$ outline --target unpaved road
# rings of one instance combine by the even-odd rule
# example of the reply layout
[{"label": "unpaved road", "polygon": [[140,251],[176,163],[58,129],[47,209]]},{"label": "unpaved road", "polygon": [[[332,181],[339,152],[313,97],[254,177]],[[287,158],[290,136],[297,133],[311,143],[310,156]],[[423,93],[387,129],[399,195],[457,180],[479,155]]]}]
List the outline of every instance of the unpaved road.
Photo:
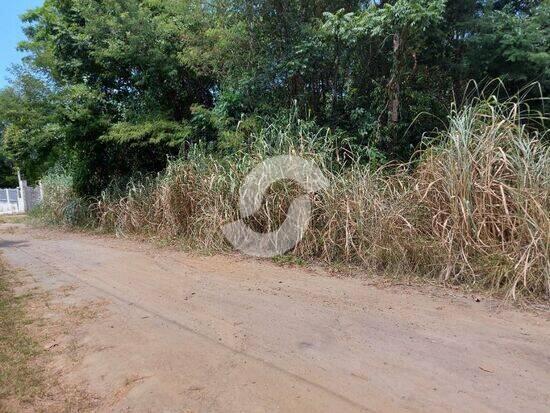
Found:
[{"label": "unpaved road", "polygon": [[57,360],[60,378],[98,396],[94,411],[119,412],[396,412],[400,411],[433,412],[548,412],[550,408],[550,324],[547,317],[508,308],[495,308],[491,301],[476,302],[470,297],[442,290],[426,294],[409,287],[377,287],[362,279],[345,279],[316,275],[311,271],[278,267],[269,263],[228,257],[196,257],[135,242],[33,229],[24,226],[1,224],[0,247],[11,265],[25,269],[53,299],[71,305],[98,305],[97,315],[69,331],[80,357]]}]

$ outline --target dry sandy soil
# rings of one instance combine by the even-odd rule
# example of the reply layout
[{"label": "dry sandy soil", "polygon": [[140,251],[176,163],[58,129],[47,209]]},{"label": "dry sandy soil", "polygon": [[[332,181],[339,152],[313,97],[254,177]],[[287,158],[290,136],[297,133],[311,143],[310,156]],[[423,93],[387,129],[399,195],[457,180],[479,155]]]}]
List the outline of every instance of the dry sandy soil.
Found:
[{"label": "dry sandy soil", "polygon": [[429,292],[402,286],[383,287],[365,279],[328,277],[311,270],[279,267],[270,263],[224,256],[198,257],[137,242],[35,229],[23,225],[1,224],[0,229],[0,248],[11,265],[25,270],[27,282],[37,284],[50,295],[50,317],[68,317],[69,311],[55,311],[56,307],[73,309],[83,319],[46,346],[56,351],[51,367],[64,384],[78,387],[91,398],[90,410],[108,412],[395,412],[404,411],[427,412],[548,412],[550,401],[550,323],[548,315],[522,311],[483,298],[480,302],[453,290],[433,289]]}]

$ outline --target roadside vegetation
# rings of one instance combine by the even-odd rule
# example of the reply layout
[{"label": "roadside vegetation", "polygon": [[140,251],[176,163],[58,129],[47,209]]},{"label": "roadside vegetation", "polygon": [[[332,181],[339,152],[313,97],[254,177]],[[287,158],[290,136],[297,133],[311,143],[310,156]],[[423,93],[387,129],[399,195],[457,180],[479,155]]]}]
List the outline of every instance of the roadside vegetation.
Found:
[{"label": "roadside vegetation", "polygon": [[42,371],[36,360],[41,350],[29,331],[28,325],[30,321],[24,309],[25,302],[29,297],[15,294],[13,287],[14,279],[13,270],[6,265],[4,260],[0,255],[0,412],[8,412],[16,410],[12,402],[23,403],[30,402],[43,390]]},{"label": "roadside vegetation", "polygon": [[[122,235],[138,235],[172,240],[188,247],[220,251],[230,248],[220,230],[222,225],[238,218],[238,190],[243,179],[253,166],[267,157],[282,154],[300,155],[316,161],[331,182],[330,186],[313,197],[313,217],[305,238],[290,254],[299,260],[359,266],[381,273],[409,274],[474,285],[511,297],[546,298],[550,290],[550,154],[545,135],[528,126],[520,102],[512,100],[499,103],[494,96],[453,111],[448,129],[433,136],[435,144],[427,142],[410,163],[377,166],[361,162],[352,151],[342,151],[342,142],[329,130],[320,130],[311,123],[293,116],[270,125],[251,136],[250,146],[246,152],[224,157],[213,157],[199,145],[192,147],[188,158],[171,161],[163,173],[131,182],[125,186],[113,186],[92,201],[76,196],[70,177],[65,174],[51,174],[44,179],[45,203],[35,214],[43,221],[58,225],[87,227]],[[276,228],[285,220],[286,209],[299,191],[292,182],[282,182],[272,186],[260,213],[251,218],[249,224],[260,232]]]}]

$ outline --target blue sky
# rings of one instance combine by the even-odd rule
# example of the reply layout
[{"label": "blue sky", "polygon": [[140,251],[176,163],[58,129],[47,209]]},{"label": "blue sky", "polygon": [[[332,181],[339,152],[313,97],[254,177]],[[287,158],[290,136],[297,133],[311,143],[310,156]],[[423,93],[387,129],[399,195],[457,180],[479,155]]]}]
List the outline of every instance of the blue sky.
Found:
[{"label": "blue sky", "polygon": [[0,0],[0,88],[7,85],[7,78],[9,74],[8,70],[12,64],[21,62],[22,53],[17,52],[16,47],[18,42],[25,38],[21,29],[21,23],[19,16],[27,10],[42,5],[44,0]]}]

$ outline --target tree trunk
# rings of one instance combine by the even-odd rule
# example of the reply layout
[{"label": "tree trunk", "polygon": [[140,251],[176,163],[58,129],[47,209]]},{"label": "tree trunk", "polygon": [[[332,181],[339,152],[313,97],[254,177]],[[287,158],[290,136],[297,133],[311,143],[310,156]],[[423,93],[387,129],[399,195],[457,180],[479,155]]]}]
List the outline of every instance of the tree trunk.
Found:
[{"label": "tree trunk", "polygon": [[393,37],[394,68],[394,73],[392,77],[390,88],[391,100],[390,104],[391,112],[391,122],[395,124],[399,122],[400,90],[400,86],[398,77],[399,71],[399,55],[398,57],[401,42],[400,35],[396,33]]}]

